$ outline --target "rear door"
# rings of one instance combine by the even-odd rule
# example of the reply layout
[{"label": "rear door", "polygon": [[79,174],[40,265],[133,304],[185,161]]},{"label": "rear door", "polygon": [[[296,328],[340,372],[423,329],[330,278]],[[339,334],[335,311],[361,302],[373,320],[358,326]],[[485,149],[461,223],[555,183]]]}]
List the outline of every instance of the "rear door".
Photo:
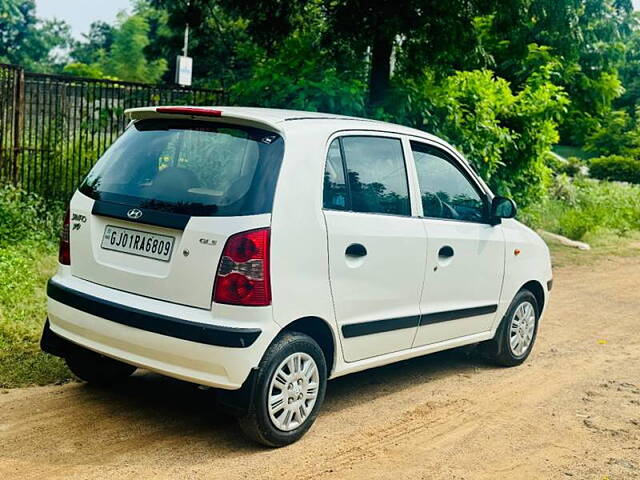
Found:
[{"label": "rear door", "polygon": [[401,138],[393,136],[355,134],[341,136],[331,143],[327,159],[324,183],[324,214],[327,227],[330,280],[337,322],[341,333],[343,353],[347,362],[410,348],[415,334],[419,319],[419,299],[424,277],[426,241],[421,219],[411,216],[411,206],[405,161]]},{"label": "rear door", "polygon": [[488,221],[488,198],[466,169],[452,154],[432,144],[411,141],[411,149],[414,157],[424,216],[423,221],[428,240],[427,257],[424,287],[421,299],[421,318],[414,346],[426,345],[488,331],[492,326],[501,293],[504,270],[505,243],[501,225],[491,225]]},{"label": "rear door", "polygon": [[215,274],[226,239],[236,232],[269,226],[272,202],[283,151],[283,140],[279,135],[260,129],[187,120],[150,119],[137,122],[109,149],[90,173],[71,202],[71,271],[73,275],[102,285],[150,297],[202,308],[210,308]]}]

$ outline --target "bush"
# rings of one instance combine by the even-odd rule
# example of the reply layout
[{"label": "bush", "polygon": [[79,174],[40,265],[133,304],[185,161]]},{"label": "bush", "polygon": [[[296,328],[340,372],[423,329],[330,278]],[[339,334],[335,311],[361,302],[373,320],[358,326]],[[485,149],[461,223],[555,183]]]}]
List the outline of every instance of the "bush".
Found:
[{"label": "bush", "polygon": [[561,176],[554,183],[547,198],[520,211],[519,217],[526,223],[533,227],[561,234],[576,240],[582,239],[586,234],[596,234],[602,231],[608,231],[622,236],[632,230],[640,230],[640,186],[582,178],[572,180]]},{"label": "bush", "polygon": [[594,178],[605,180],[619,181],[640,184],[640,160],[635,159],[618,155],[613,155],[605,157],[599,157],[591,160],[589,167],[590,176]]},{"label": "bush", "polygon": [[34,243],[54,245],[57,241],[58,234],[64,209],[63,203],[58,202],[46,202],[36,195],[27,193],[8,184],[7,186],[0,186],[0,248],[17,243]]},{"label": "bush", "polygon": [[551,174],[545,162],[552,145],[558,142],[557,125],[568,100],[562,88],[552,84],[550,80],[552,65],[548,65],[531,75],[519,92],[513,92],[508,81],[496,77],[490,70],[461,71],[441,80],[436,78],[432,72],[426,71],[421,79],[403,79],[396,87],[395,95],[389,107],[389,119],[398,123],[407,124],[445,138],[467,156],[494,191],[514,198],[517,203],[524,206],[542,197]]}]

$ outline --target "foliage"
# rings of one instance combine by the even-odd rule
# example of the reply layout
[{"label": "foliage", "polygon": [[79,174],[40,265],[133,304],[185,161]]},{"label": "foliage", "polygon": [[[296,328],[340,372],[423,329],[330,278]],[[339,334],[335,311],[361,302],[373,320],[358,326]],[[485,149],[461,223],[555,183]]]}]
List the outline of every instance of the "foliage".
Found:
[{"label": "foliage", "polygon": [[[144,51],[150,59],[169,59],[169,67],[163,78],[166,83],[172,82],[175,74],[175,55],[182,52],[185,24],[189,23],[189,55],[195,59],[193,66],[193,85],[212,88],[225,87],[243,79],[248,79],[252,76],[251,68],[258,59],[246,54],[256,45],[247,30],[249,23],[245,18],[234,16],[229,10],[221,7],[220,2],[211,2],[204,0],[192,0],[189,4],[189,8],[185,10],[185,3],[171,0],[149,0],[149,2],[139,1],[135,9],[147,18],[151,28],[149,34],[150,43]],[[284,6],[290,2],[283,2]]]},{"label": "foliage", "polygon": [[564,161],[555,163],[555,169],[553,166],[554,173],[562,175],[566,175],[570,177],[574,177],[578,176],[582,174],[586,167],[585,162],[581,159],[577,157],[573,156],[568,158]]},{"label": "foliage", "polygon": [[40,199],[11,187],[1,187],[0,192],[0,237],[0,321],[0,387],[13,387],[34,384],[43,384],[66,380],[71,377],[62,360],[40,352],[38,341],[46,315],[44,285],[47,278],[51,276],[56,266],[56,247],[57,231],[61,216],[61,207],[57,205],[47,205]]},{"label": "foliage", "polygon": [[57,237],[57,228],[58,220],[61,216],[62,207],[58,204],[47,204],[38,196],[26,193],[9,185],[0,187],[0,217],[2,221],[0,225],[0,249],[10,245],[22,242],[26,239],[33,242],[44,244],[48,242],[54,242]]},{"label": "foliage", "polygon": [[70,54],[71,58],[73,59],[72,63],[90,64],[94,64],[100,61],[103,56],[110,50],[114,41],[116,28],[113,26],[101,21],[92,22],[88,33],[82,35],[83,41],[74,41]]},{"label": "foliage", "polygon": [[600,157],[592,159],[589,164],[589,170],[591,177],[599,179],[635,183],[640,185],[640,159],[636,159],[617,155],[610,155],[612,156]]},{"label": "foliage", "polygon": [[559,233],[576,240],[582,239],[586,235],[603,234],[607,232],[624,235],[633,230],[640,230],[640,186],[582,178],[570,180],[561,176],[558,181],[566,184],[562,187],[552,186],[551,195],[540,202],[530,205],[519,213],[519,217],[533,227]]},{"label": "foliage", "polygon": [[575,144],[581,144],[602,115],[609,111],[613,100],[621,95],[624,90],[618,72],[625,62],[626,40],[632,29],[632,6],[630,0],[515,0],[503,3],[492,15],[486,45],[489,55],[495,62],[495,69],[498,74],[513,81],[516,86],[525,81],[535,63],[532,59],[531,44],[539,45],[547,54],[560,60],[560,68],[554,82],[565,88],[571,101],[567,115],[561,125],[563,140]]},{"label": "foliage", "polygon": [[37,70],[47,72],[61,70],[63,60],[57,56],[58,49],[65,48],[71,43],[70,27],[64,22],[57,20],[40,21],[35,17],[35,0],[3,0],[0,10],[0,62],[17,64],[31,70]]},{"label": "foliage", "polygon": [[396,91],[395,110],[391,118],[442,136],[460,149],[494,189],[502,194],[513,196],[519,204],[525,205],[544,194],[544,183],[550,174],[544,162],[545,155],[558,140],[557,121],[567,102],[564,92],[548,80],[551,71],[550,66],[546,66],[529,78],[521,92],[514,93],[506,80],[495,77],[491,71],[483,70],[456,73],[437,82],[433,73],[426,71],[420,81],[409,80],[399,85]]},{"label": "foliage", "polygon": [[587,137],[586,144],[587,151],[600,155],[623,155],[636,156],[640,158],[640,126],[626,111],[620,110],[609,112],[603,116],[602,120],[594,127],[591,134]]},{"label": "foliage", "polygon": [[[340,74],[330,61],[327,53],[320,48],[319,37],[301,34],[292,36],[286,40],[274,57],[263,50],[258,53],[261,57],[254,68],[252,78],[238,83],[232,87],[231,92],[238,103],[266,107],[276,107],[357,115],[365,112],[365,84],[362,80],[352,79]],[[257,51],[251,51],[250,55],[255,55]]]},{"label": "foliage", "polygon": [[158,83],[168,68],[166,59],[147,60],[145,50],[150,42],[148,35],[150,27],[146,17],[141,14],[128,15],[119,13],[116,27],[110,29],[101,24],[92,23],[92,30],[85,38],[85,42],[76,45],[72,53],[78,61],[72,62],[65,67],[65,73],[83,76],[93,76],[145,83]]}]

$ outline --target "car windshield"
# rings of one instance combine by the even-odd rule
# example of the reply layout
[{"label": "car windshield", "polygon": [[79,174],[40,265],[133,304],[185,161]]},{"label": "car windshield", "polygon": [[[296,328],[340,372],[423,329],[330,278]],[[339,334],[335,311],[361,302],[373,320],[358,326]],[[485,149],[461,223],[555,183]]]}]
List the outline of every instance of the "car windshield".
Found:
[{"label": "car windshield", "polygon": [[80,188],[81,192],[95,199],[170,212],[204,216],[233,216],[258,214],[271,212],[274,193],[284,149],[283,140],[278,134],[257,128],[197,121],[152,119],[135,122],[125,132],[105,153],[91,171]]}]

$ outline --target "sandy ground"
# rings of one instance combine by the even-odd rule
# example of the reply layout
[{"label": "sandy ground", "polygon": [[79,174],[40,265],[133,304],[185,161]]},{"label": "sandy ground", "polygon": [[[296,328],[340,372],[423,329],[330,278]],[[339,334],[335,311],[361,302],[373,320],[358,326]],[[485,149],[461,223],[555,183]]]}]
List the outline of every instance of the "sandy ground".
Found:
[{"label": "sandy ground", "polygon": [[494,368],[467,350],[445,352],[330,381],[324,409],[312,430],[298,444],[276,451],[249,445],[240,435],[233,420],[216,412],[211,391],[201,391],[190,385],[149,374],[138,374],[114,390],[99,390],[80,384],[11,390],[0,396],[0,478],[110,478],[202,478],[389,479],[445,478],[452,479],[542,478],[611,479],[640,479],[640,258],[615,258],[589,266],[557,268],[552,300],[532,355],[526,365],[510,369]]}]

